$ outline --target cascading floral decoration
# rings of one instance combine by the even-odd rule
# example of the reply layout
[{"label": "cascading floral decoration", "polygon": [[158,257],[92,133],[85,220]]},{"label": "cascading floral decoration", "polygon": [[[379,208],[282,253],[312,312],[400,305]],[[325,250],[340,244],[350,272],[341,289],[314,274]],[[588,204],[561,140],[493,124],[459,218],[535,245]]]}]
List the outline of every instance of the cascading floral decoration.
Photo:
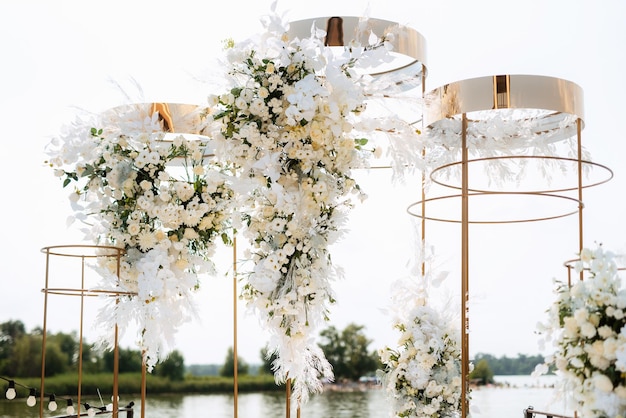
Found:
[{"label": "cascading floral decoration", "polygon": [[599,246],[593,250],[588,248],[583,249],[575,266],[575,271],[579,273],[585,271],[589,277],[576,281],[571,287],[564,283],[558,283],[556,301],[548,311],[548,322],[539,325],[539,332],[544,335],[545,341],[550,342],[555,346],[555,352],[546,358],[546,362],[537,367],[536,374],[543,374],[553,367],[562,378],[562,395],[570,396],[583,417],[626,417],[626,290],[622,286],[618,268],[619,256]]},{"label": "cascading floral decoration", "polygon": [[[114,341],[111,331],[117,323],[122,333],[132,324],[137,324],[139,332],[138,342],[149,370],[169,353],[177,328],[193,314],[192,292],[199,286],[198,274],[214,271],[211,260],[216,238],[230,242],[228,221],[233,194],[225,176],[205,159],[205,142],[196,135],[170,135],[158,111],[152,112],[148,104],[124,106],[98,116],[77,120],[60,138],[54,139],[48,151],[50,165],[66,186],[76,184],[70,196],[76,218],[89,225],[84,230],[86,237],[99,244],[119,246],[125,250],[121,265],[121,276],[117,277],[117,263],[109,259],[97,267],[103,278],[101,289],[135,295],[109,299],[108,304],[100,311],[97,323],[103,330],[103,342],[110,347]],[[173,115],[175,125],[183,132],[199,132],[200,113],[191,111]]]},{"label": "cascading floral decoration", "polygon": [[[438,286],[447,277],[447,272],[440,272],[435,276],[429,269],[415,277],[400,281],[393,285],[391,310],[393,314],[393,326],[401,333],[396,348],[386,347],[379,350],[379,355],[384,368],[378,374],[392,401],[392,412],[394,417],[416,417],[423,418],[460,417],[461,405],[462,376],[460,331],[451,307],[439,308],[429,295],[429,289]],[[419,259],[431,264],[433,258],[432,248],[427,257],[424,248]]]},{"label": "cascading floral decoration", "polygon": [[243,233],[251,243],[250,258],[254,266],[245,277],[242,294],[250,308],[256,311],[271,337],[269,351],[278,355],[274,367],[277,383],[292,381],[294,398],[299,403],[306,402],[310,393],[321,391],[323,381],[333,379],[331,367],[316,342],[318,326],[328,318],[329,306],[334,300],[331,282],[340,275],[337,267],[332,264],[329,248],[341,235],[347,212],[353,204],[353,197],[365,197],[351,175],[353,167],[364,167],[373,150],[365,150],[366,141],[355,135],[355,127],[364,108],[366,76],[356,73],[355,64],[368,60],[368,65],[388,58],[386,38],[371,36],[371,45],[363,46],[354,43],[339,54],[324,46],[322,31],[314,31],[309,39],[288,39],[286,24],[275,16],[265,22],[266,32],[256,39],[227,46],[227,59],[232,86],[226,93],[212,97],[208,111],[215,123],[207,127],[215,141],[215,152],[224,169],[232,170],[240,181],[242,201],[237,204],[244,224]]}]

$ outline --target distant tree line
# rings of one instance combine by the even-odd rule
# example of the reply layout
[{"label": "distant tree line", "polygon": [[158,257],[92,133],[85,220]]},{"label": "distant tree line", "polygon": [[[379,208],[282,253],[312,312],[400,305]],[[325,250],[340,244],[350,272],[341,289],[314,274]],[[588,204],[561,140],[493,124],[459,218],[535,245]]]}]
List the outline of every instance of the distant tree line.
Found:
[{"label": "distant tree line", "polygon": [[476,367],[479,362],[483,361],[487,364],[493,373],[493,375],[530,375],[534,370],[537,365],[544,362],[544,357],[540,355],[534,355],[530,356],[523,354],[518,354],[517,357],[510,357],[504,356],[500,357],[496,357],[490,354],[478,353],[472,361]]},{"label": "distant tree line", "polygon": [[[369,350],[372,340],[365,335],[365,326],[352,323],[340,330],[332,325],[320,332],[320,346],[333,368],[336,381],[354,381],[364,376],[372,376],[382,366],[375,350]],[[10,320],[0,324],[0,375],[12,377],[39,377],[41,372],[41,353],[43,333],[41,328],[36,328],[28,333],[20,320]],[[494,375],[529,375],[537,365],[544,361],[541,355],[529,356],[519,353],[516,359],[504,356],[498,358],[489,354],[479,353],[472,360],[475,369],[472,378],[484,380],[487,384]],[[77,368],[80,342],[75,332],[67,333],[49,333],[46,337],[46,376],[52,376],[69,372],[75,372]],[[207,375],[218,375],[231,378],[234,374],[234,352],[232,347],[227,350],[223,365],[193,365],[186,368],[183,355],[175,349],[168,358],[155,367],[153,374],[173,380],[183,380],[186,374],[198,376]],[[82,343],[83,373],[89,374],[113,372],[113,353],[109,351],[99,351],[94,344]],[[272,374],[276,353],[269,353],[265,347],[259,354],[261,365],[250,365],[239,356],[237,356],[238,375],[259,374]],[[119,373],[141,372],[142,368],[141,354],[139,350],[119,348]]]},{"label": "distant tree line", "polygon": [[[17,320],[10,320],[0,324],[0,375],[14,377],[39,377],[41,373],[43,330],[38,327],[27,333],[23,322]],[[80,341],[75,332],[67,333],[59,332],[46,334],[46,357],[45,372],[48,377],[70,372],[75,372],[78,366],[80,351]],[[114,355],[112,351],[106,351],[98,350],[95,345],[83,341],[82,348],[83,373],[89,374],[113,372],[114,364]],[[155,367],[154,374],[166,377],[172,380],[183,380],[185,373],[184,358],[180,352],[174,350],[168,358]],[[120,347],[118,361],[119,373],[142,372],[142,357],[140,351]]]}]

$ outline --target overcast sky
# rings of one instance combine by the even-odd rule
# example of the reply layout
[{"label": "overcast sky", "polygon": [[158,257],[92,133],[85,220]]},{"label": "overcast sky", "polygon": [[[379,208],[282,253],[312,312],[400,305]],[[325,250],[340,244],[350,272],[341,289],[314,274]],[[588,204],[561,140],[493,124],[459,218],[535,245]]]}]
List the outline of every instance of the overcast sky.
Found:
[{"label": "overcast sky", "polygon": [[[12,0],[0,2],[0,101],[4,138],[1,159],[3,238],[0,242],[1,320],[21,319],[29,329],[42,324],[43,314],[44,246],[81,243],[82,236],[75,226],[68,229],[65,221],[70,212],[65,190],[44,164],[44,147],[81,108],[95,113],[128,101],[110,82],[111,78],[127,86],[133,77],[143,89],[143,97],[129,87],[130,97],[152,101],[201,103],[212,93],[210,80],[217,76],[213,62],[221,53],[221,41],[226,38],[243,39],[260,30],[259,17],[271,10],[269,0],[241,0],[234,3],[201,1],[109,1],[105,2]],[[428,48],[428,90],[456,80],[498,74],[535,74],[563,78],[579,84],[584,89],[586,115],[583,142],[595,161],[612,167],[616,177],[607,184],[584,192],[585,246],[601,241],[608,249],[623,250],[626,233],[623,200],[626,146],[623,110],[626,31],[626,3],[618,0],[592,1],[402,1],[341,1],[319,0],[314,2],[282,1],[277,6],[291,20],[328,16],[370,16],[409,25],[425,35]],[[552,300],[551,278],[566,279],[562,261],[573,257],[578,247],[577,218],[570,217],[556,221],[471,229],[470,286],[472,297],[470,351],[512,356],[538,353],[534,327]],[[348,236],[333,249],[333,260],[345,269],[346,279],[336,285],[339,301],[332,311],[330,324],[342,328],[352,321],[365,326],[376,347],[395,344],[397,336],[384,313],[391,283],[406,275],[405,265],[411,258],[414,219],[406,214],[406,206],[420,198],[416,180],[404,185],[392,185],[389,171],[357,174],[370,198],[354,211]],[[203,279],[203,290],[198,296],[201,320],[186,325],[179,334],[178,347],[188,363],[221,363],[232,340],[232,282],[229,275]],[[460,229],[455,225],[428,225],[427,238],[437,247],[442,269],[459,272]],[[258,352],[266,340],[256,322],[239,307],[239,353],[251,364],[259,361]],[[77,298],[52,296],[47,326],[53,331],[78,330]],[[215,261],[225,275],[232,261],[230,250],[224,249]],[[94,314],[98,303],[90,300],[86,309],[87,320]],[[458,289],[459,277],[455,272],[449,279],[450,288]]]}]

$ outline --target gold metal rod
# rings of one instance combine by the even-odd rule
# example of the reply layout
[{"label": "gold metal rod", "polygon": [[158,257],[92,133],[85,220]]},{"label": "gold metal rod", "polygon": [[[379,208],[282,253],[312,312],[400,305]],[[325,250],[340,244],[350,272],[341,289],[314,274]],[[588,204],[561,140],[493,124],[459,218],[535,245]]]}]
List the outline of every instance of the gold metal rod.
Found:
[{"label": "gold metal rod", "polygon": [[[578,221],[579,225],[579,254],[582,250],[584,245],[583,236],[583,190],[582,167],[582,121],[579,117],[577,120],[577,143],[578,165],[578,189],[579,211],[579,217]],[[581,269],[580,276],[580,280],[583,280],[583,272]]]},{"label": "gold metal rod", "polygon": [[145,361],[145,351],[142,354],[142,362],[141,385],[141,418],[145,418],[146,403],[147,383],[147,367]]},{"label": "gold metal rod", "polygon": [[290,418],[291,406],[291,380],[289,377],[286,381],[286,418]]},{"label": "gold metal rod", "polygon": [[[421,246],[423,247],[425,243],[426,235],[426,194],[425,189],[426,175],[424,171],[422,172],[421,193],[421,197],[422,201],[421,206],[421,212],[422,216],[421,223]],[[426,272],[425,260],[422,258],[421,268],[421,272],[423,277],[425,276]],[[421,155],[424,157],[427,151],[423,150]],[[424,250],[422,247],[422,251]]]},{"label": "gold metal rod", "polygon": [[[78,376],[77,399],[77,416],[80,416],[80,412],[82,393],[82,377],[83,363],[82,359],[83,355],[83,340],[84,318],[84,294],[81,294],[80,301],[80,321],[79,354]],[[82,257],[81,264],[81,289],[85,289],[85,257]]]},{"label": "gold metal rod", "polygon": [[234,367],[233,394],[234,398],[234,418],[238,417],[238,343],[237,334],[238,336],[237,319],[237,294],[238,296],[237,287],[237,252],[236,237],[233,237],[233,345]]},{"label": "gold metal rod", "polygon": [[118,388],[119,382],[118,383],[119,373],[119,343],[118,339],[119,335],[119,331],[117,322],[114,329],[114,360],[113,383],[113,418],[118,418],[118,410],[117,406],[118,402],[118,396],[119,392]]},{"label": "gold metal rod", "polygon": [[49,285],[49,269],[50,255],[49,251],[46,251],[45,283],[44,300],[44,315],[43,319],[42,340],[41,380],[40,383],[40,403],[39,408],[40,418],[43,418],[44,388],[45,376],[46,345],[47,323],[47,312],[48,296],[47,289]]},{"label": "gold metal rod", "polygon": [[462,244],[461,299],[461,354],[462,376],[461,409],[461,417],[466,418],[469,413],[469,401],[467,397],[467,393],[469,382],[469,318],[467,317],[468,309],[467,305],[469,294],[469,220],[468,173],[467,124],[467,115],[463,112],[462,119],[462,226]]}]

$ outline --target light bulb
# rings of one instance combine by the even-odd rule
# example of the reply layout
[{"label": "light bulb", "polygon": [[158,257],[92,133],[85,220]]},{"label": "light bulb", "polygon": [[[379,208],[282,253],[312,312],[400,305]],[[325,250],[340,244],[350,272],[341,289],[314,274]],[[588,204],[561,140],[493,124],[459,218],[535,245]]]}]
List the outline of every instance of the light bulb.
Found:
[{"label": "light bulb", "polygon": [[88,417],[94,417],[96,414],[96,409],[94,408],[89,408],[87,412]]},{"label": "light bulb", "polygon": [[67,406],[66,411],[67,415],[73,415],[75,412],[75,408],[74,408],[72,399],[68,399],[67,402]]},{"label": "light bulb", "polygon": [[31,387],[29,394],[29,395],[26,401],[27,406],[31,407],[35,406],[36,402],[36,396],[35,398],[36,393],[34,388],[33,390]]},{"label": "light bulb", "polygon": [[107,404],[106,407],[106,411],[111,412],[113,411],[113,404]]},{"label": "light bulb", "polygon": [[6,397],[8,400],[12,400],[16,398],[15,382],[12,380],[9,381],[9,386],[6,392]]},{"label": "light bulb", "polygon": [[48,409],[51,411],[56,411],[58,406],[55,399],[55,395],[53,394],[51,394],[49,400]]}]

